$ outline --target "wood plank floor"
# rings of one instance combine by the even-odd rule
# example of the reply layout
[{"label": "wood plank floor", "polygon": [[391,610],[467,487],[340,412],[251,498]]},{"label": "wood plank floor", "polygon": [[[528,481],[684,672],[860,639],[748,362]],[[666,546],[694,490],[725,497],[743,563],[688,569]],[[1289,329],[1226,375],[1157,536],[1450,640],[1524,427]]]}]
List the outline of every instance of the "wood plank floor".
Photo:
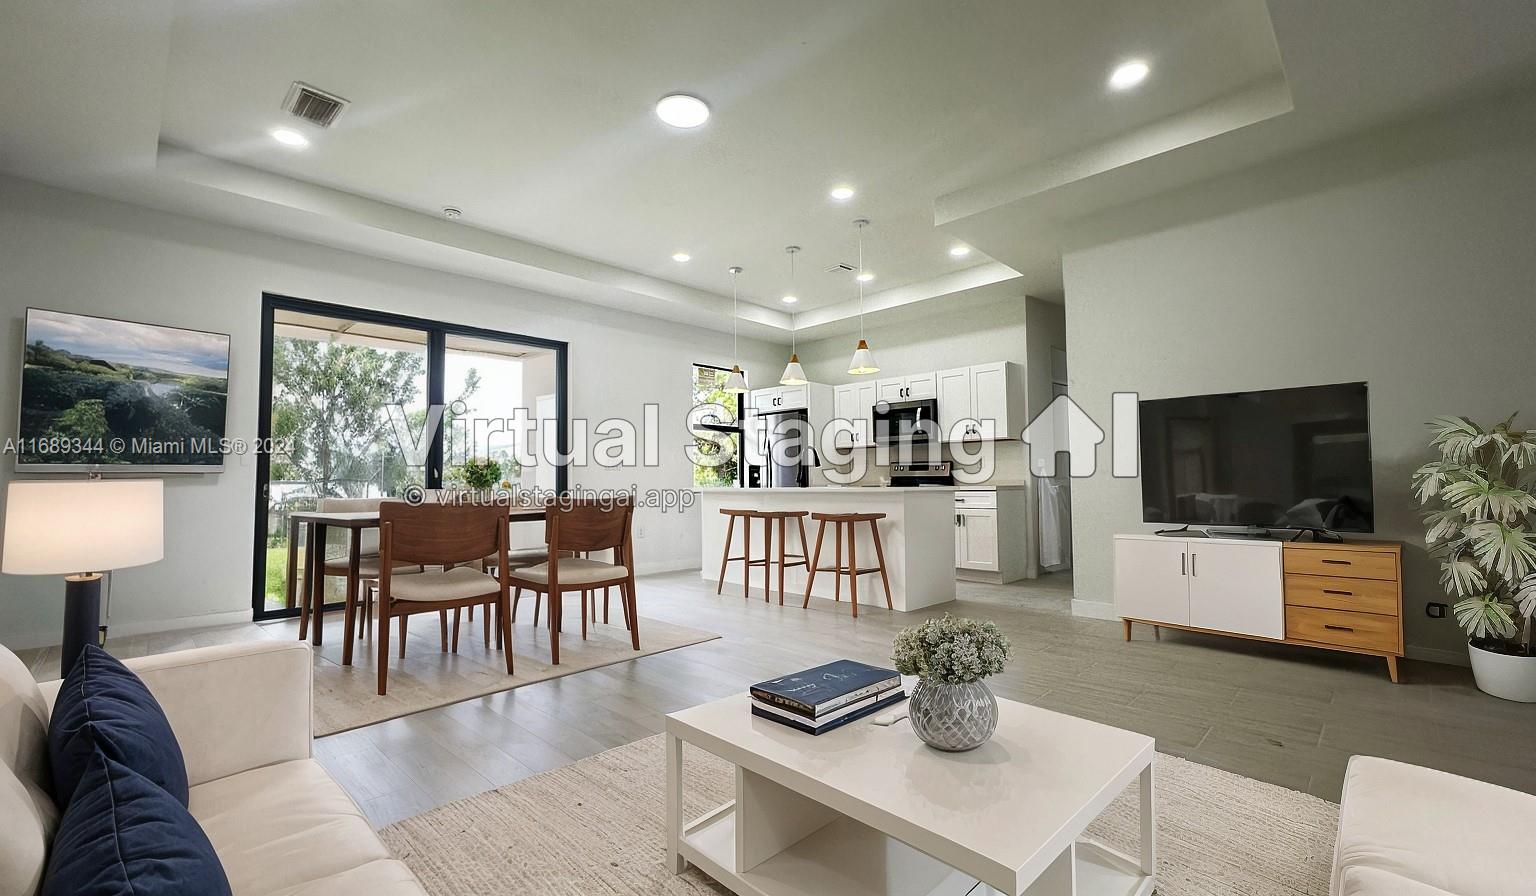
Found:
[{"label": "wood plank floor", "polygon": [[[1155,736],[1161,751],[1337,801],[1348,756],[1361,752],[1431,766],[1536,793],[1536,752],[1522,747],[1536,737],[1536,706],[1507,703],[1477,692],[1467,669],[1412,661],[1403,663],[1403,685],[1392,685],[1381,660],[1168,631],[1155,641],[1149,628],[1138,627],[1133,642],[1123,642],[1119,623],[1070,616],[1070,579],[1055,575],[1020,587],[961,583],[956,604],[906,615],[868,607],[853,621],[845,604],[814,600],[809,610],[741,598],[739,589],[720,597],[693,572],[644,577],[639,582],[641,614],[719,633],[720,640],[520,688],[321,739],[315,753],[380,825],[660,732],[663,714],[742,690],[752,682],[840,657],[887,663],[890,642],[899,628],[944,611],[994,620],[1014,643],[1015,657],[1004,674],[989,681],[999,695]],[[296,623],[282,622],[124,639],[113,651],[133,655],[254,637],[295,637]],[[29,657],[38,674],[47,672],[48,651]],[[463,650],[484,649],[473,636]]]}]

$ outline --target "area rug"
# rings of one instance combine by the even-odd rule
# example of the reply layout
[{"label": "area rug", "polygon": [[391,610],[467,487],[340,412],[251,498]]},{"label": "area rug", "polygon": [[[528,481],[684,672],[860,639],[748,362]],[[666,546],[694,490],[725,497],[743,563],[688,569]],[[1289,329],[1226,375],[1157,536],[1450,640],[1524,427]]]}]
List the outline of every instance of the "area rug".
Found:
[{"label": "area rug", "polygon": [[394,654],[398,641],[391,642],[387,696],[376,695],[377,669],[373,657],[373,633],[356,643],[352,666],[341,665],[341,613],[327,614],[325,645],[316,651],[313,698],[315,736],[329,735],[448,704],[712,640],[719,635],[644,617],[638,619],[642,650],[634,651],[623,625],[593,624],[588,639],[581,638],[579,618],[568,612],[559,665],[550,664],[548,629],[530,625],[529,609],[524,607],[518,624],[513,627],[514,675],[508,676],[502,651],[487,648],[483,638],[483,621],[479,614],[473,622],[463,619],[458,652],[443,652],[437,614],[421,614],[411,619],[405,660]]},{"label": "area rug", "polygon": [[[381,832],[392,852],[408,864],[433,896],[493,896],[519,894],[715,894],[728,892],[695,869],[674,877],[664,865],[664,742],[659,735],[406,819]],[[1339,807],[1321,799],[1161,754],[1157,762],[1159,883],[1156,892],[1165,896],[1326,896]],[[693,818],[732,798],[733,778],[726,763],[687,747],[688,793],[685,815]],[[1134,784],[1089,831],[1091,836],[1130,852],[1140,835]]]}]

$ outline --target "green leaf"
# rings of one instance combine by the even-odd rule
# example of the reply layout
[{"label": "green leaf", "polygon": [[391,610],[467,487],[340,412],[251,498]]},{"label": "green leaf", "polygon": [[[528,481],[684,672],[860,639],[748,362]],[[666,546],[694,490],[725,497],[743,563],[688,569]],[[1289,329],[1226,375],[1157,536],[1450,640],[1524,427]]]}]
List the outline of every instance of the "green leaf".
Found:
[{"label": "green leaf", "polygon": [[1528,618],[1536,616],[1536,575],[1532,575],[1522,583],[1514,598],[1522,615]]},{"label": "green leaf", "polygon": [[1513,581],[1525,578],[1536,568],[1536,537],[1521,528],[1512,528],[1499,522],[1479,522],[1467,527],[1474,555],[1484,567],[1495,572],[1507,581]]},{"label": "green leaf", "polygon": [[1437,418],[1428,425],[1435,431],[1431,444],[1439,448],[1445,460],[1457,463],[1465,463],[1473,458],[1478,448],[1487,443],[1490,437],[1486,432],[1466,418],[1445,416]]},{"label": "green leaf", "polygon": [[1453,608],[1457,622],[1472,638],[1513,638],[1519,629],[1511,615],[1509,606],[1490,594],[1482,594],[1459,601]]},{"label": "green leaf", "polygon": [[1483,571],[1470,559],[1456,557],[1441,563],[1442,574],[1440,582],[1447,591],[1463,597],[1484,591],[1487,585]]},{"label": "green leaf", "polygon": [[1523,515],[1536,509],[1536,497],[1520,489],[1511,487],[1499,482],[1492,482],[1479,474],[1447,485],[1443,492],[1444,500],[1460,511],[1470,520],[1496,519],[1512,525],[1520,522]]},{"label": "green leaf", "polygon": [[1426,540],[1430,545],[1450,541],[1460,534],[1464,518],[1460,512],[1453,508],[1445,508],[1424,513],[1423,518],[1427,527]]}]

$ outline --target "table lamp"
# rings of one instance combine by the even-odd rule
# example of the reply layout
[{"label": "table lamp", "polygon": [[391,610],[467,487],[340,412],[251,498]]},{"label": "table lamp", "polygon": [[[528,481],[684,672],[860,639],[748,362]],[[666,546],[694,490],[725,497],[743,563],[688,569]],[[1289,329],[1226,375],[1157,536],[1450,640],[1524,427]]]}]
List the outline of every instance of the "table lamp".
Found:
[{"label": "table lamp", "polygon": [[101,582],[104,572],[156,562],[164,557],[163,482],[159,480],[89,480],[19,480],[8,483],[3,546],[0,550],[0,572],[22,575],[65,575],[66,585],[60,677],[67,676],[84,645],[97,642],[100,629]]}]

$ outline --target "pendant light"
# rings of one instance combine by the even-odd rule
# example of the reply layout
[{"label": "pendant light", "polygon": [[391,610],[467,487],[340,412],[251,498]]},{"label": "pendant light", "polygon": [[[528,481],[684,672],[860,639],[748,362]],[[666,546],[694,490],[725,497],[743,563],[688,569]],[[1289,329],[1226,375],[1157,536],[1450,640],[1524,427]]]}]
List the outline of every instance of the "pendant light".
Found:
[{"label": "pendant light", "polygon": [[864,270],[862,236],[863,229],[871,222],[867,219],[861,218],[853,222],[858,229],[858,273],[855,279],[858,286],[860,311],[859,320],[859,340],[849,366],[848,373],[852,375],[866,375],[878,372],[879,368],[864,337]]},{"label": "pendant light", "polygon": [[[796,315],[792,312],[791,332],[792,342],[792,354],[779,382],[783,385],[790,386],[806,385],[808,382],[795,350],[796,344],[795,323]],[[791,245],[785,248],[790,263],[791,295],[798,296],[795,274],[795,265],[794,258],[800,247]]]},{"label": "pendant light", "polygon": [[737,312],[738,298],[738,278],[743,269],[739,266],[733,266],[729,270],[732,276],[733,302],[732,322],[733,326],[733,366],[729,375],[723,386],[725,392],[737,394],[745,393],[749,390],[738,360],[739,356],[737,332],[738,324]]}]

